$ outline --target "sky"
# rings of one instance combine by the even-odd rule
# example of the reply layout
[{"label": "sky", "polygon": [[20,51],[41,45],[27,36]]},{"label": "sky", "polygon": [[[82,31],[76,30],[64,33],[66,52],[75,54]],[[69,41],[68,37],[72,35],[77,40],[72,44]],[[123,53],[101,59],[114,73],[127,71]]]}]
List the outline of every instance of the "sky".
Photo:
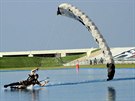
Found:
[{"label": "sky", "polygon": [[43,50],[48,50],[71,49],[76,49],[98,47],[92,36],[84,26],[79,22],[73,19],[66,17],[57,15],[57,10],[58,6],[62,3],[69,3],[75,6],[85,13],[95,24],[98,28],[101,33],[109,46],[110,47],[135,47],[135,0],[0,0],[0,52],[18,51],[22,51]]}]

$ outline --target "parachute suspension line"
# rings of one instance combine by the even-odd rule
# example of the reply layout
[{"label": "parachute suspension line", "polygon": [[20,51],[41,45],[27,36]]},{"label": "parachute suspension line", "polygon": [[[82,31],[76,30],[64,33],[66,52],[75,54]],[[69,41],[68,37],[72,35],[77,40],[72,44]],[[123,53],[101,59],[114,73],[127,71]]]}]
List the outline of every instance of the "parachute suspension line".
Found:
[{"label": "parachute suspension line", "polygon": [[94,39],[101,49],[103,54],[104,54],[107,64],[108,72],[108,79],[106,80],[112,80],[114,76],[115,71],[115,67],[113,57],[109,47],[106,42],[102,35],[95,24],[94,23],[87,15],[84,15],[86,14],[74,6],[70,4],[66,3],[63,3],[59,5],[58,8],[57,15],[61,15],[69,17],[74,19],[82,23],[88,30],[92,35]]}]

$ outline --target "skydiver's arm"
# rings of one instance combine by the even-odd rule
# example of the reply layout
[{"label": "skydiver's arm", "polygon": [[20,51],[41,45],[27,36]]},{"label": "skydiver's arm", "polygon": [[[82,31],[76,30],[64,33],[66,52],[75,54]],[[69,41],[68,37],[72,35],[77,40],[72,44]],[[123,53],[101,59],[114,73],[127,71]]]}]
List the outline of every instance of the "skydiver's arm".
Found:
[{"label": "skydiver's arm", "polygon": [[42,87],[45,86],[46,83],[40,83],[41,88]]},{"label": "skydiver's arm", "polygon": [[45,86],[46,82],[41,83],[38,81],[37,80],[37,84],[42,87]]}]

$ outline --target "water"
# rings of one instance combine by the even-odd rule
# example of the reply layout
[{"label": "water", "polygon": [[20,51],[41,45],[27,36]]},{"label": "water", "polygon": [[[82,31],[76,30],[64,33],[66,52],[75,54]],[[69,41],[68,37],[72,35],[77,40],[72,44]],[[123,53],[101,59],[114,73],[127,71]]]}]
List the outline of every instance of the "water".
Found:
[{"label": "water", "polygon": [[77,73],[75,69],[68,69],[48,70],[41,70],[38,72],[40,76],[39,79],[41,80],[45,78],[46,77],[50,77],[50,83],[45,87],[40,87],[36,86],[35,89],[27,90],[18,90],[4,89],[3,86],[5,84],[17,81],[23,80],[27,78],[27,74],[31,71],[0,71],[0,101],[51,101],[134,101],[135,99],[135,69],[116,69],[116,74],[113,81],[106,81],[107,77],[107,70],[105,69],[94,69],[84,68],[79,70]]}]

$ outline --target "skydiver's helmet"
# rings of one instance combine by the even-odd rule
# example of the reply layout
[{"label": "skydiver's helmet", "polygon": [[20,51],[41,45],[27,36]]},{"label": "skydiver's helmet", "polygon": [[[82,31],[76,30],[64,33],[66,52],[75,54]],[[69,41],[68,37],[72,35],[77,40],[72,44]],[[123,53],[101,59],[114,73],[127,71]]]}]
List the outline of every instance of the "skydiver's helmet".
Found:
[{"label": "skydiver's helmet", "polygon": [[35,79],[38,79],[39,77],[39,75],[37,74],[35,74]]}]

